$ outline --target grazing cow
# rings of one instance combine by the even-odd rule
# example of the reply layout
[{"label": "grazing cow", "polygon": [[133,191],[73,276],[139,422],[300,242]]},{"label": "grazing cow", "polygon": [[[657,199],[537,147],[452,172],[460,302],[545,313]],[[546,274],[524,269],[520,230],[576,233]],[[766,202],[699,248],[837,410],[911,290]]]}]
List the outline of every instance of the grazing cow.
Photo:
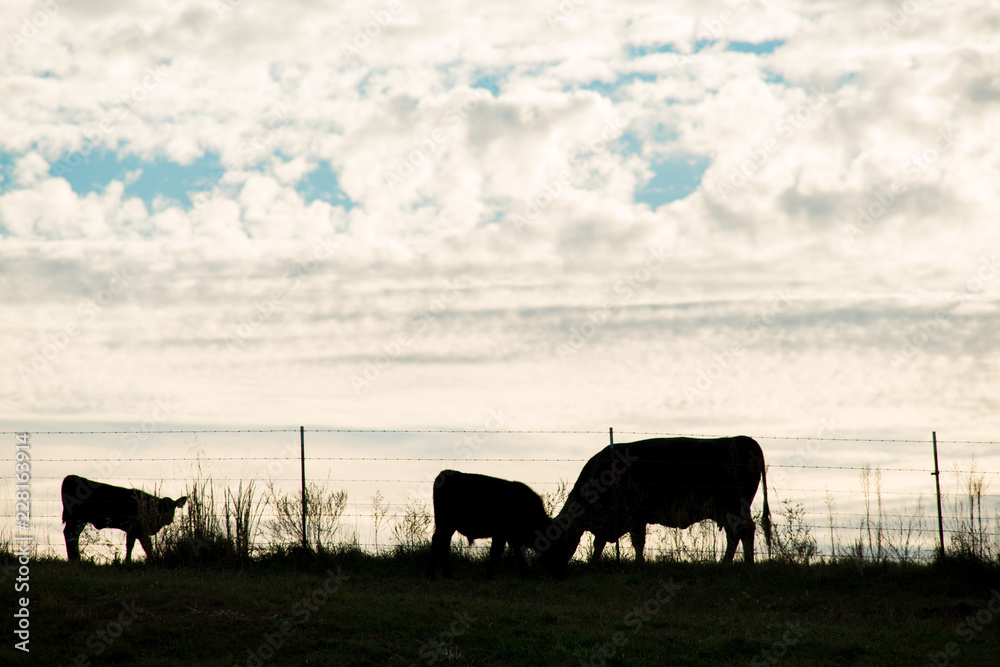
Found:
[{"label": "grazing cow", "polygon": [[753,563],[755,525],[749,510],[760,481],[763,485],[763,512],[761,522],[769,549],[771,544],[771,529],[764,456],[757,442],[746,436],[716,439],[659,438],[605,447],[585,464],[562,509],[545,532],[536,534],[535,548],[539,551],[551,551],[560,570],[575,552],[584,531],[594,534],[593,560],[599,559],[606,543],[616,541],[626,532],[630,534],[637,562],[642,562],[647,524],[654,523],[669,527],[686,528],[697,522],[711,519],[726,532],[727,544],[723,562],[732,562],[738,543],[742,540],[745,562]]},{"label": "grazing cow", "polygon": [[98,529],[113,528],[126,531],[127,545],[125,562],[130,562],[135,540],[139,540],[148,558],[152,555],[151,536],[173,521],[175,509],[185,506],[187,496],[176,500],[156,497],[140,490],[123,488],[89,480],[75,475],[68,475],[63,481],[61,489],[63,508],[62,520],[66,525],[64,530],[68,559],[72,561],[80,560],[79,537],[86,524],[90,523]]},{"label": "grazing cow", "polygon": [[[528,566],[525,550],[531,546],[536,531],[545,530],[550,521],[540,497],[525,484],[484,475],[444,470],[435,478],[433,493],[435,527],[431,548],[431,559],[426,575],[433,579],[439,560],[445,577],[450,578],[452,573],[448,558],[453,535],[457,531],[468,539],[470,546],[475,539],[491,537],[492,543],[487,575],[492,576],[500,562],[505,545],[509,543],[517,553],[520,572],[525,577]],[[543,567],[547,565],[548,557],[542,556]]]}]

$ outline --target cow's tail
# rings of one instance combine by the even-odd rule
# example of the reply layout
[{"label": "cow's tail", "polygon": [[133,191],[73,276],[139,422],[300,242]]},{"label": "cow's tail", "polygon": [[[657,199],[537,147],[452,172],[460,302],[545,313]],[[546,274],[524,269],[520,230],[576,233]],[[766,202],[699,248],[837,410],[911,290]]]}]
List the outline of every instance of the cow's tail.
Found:
[{"label": "cow's tail", "polygon": [[771,557],[772,543],[772,527],[768,502],[767,495],[766,468],[766,463],[762,455],[761,460],[761,481],[763,489],[763,504],[761,522],[768,550],[768,556]]}]

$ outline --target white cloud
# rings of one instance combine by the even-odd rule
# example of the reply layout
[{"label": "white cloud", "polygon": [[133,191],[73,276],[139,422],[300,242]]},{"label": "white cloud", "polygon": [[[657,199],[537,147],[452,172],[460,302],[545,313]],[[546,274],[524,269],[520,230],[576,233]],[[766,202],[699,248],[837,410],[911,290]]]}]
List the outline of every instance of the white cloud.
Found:
[{"label": "white cloud", "polygon": [[[870,406],[908,405],[894,418],[901,425],[936,403],[931,391],[914,388],[931,373],[955,398],[989,383],[962,355],[974,348],[981,368],[996,368],[996,352],[984,343],[997,293],[991,282],[948,329],[958,342],[930,342],[898,376],[883,360],[899,339],[942,303],[940,296],[996,246],[1000,45],[989,8],[925,3],[893,31],[879,29],[892,3],[764,3],[588,4],[549,25],[560,3],[498,3],[455,12],[448,4],[407,3],[359,39],[383,3],[320,9],[309,3],[242,4],[220,14],[202,2],[167,6],[68,5],[21,48],[2,55],[0,151],[14,157],[0,191],[0,256],[17,259],[21,274],[4,279],[22,308],[61,308],[65,286],[94,279],[85,261],[68,262],[49,278],[51,258],[77,254],[127,266],[137,278],[99,321],[4,407],[5,414],[128,413],[127,395],[149,377],[169,392],[197,392],[191,417],[225,420],[327,420],[333,412],[372,424],[393,413],[405,425],[456,420],[485,392],[511,402],[532,425],[571,426],[573,420],[625,418],[655,426],[692,419],[725,430],[748,421],[795,428],[797,417],[833,405],[873,424]],[[682,390],[776,290],[789,286],[801,292],[801,305],[694,406]],[[155,160],[190,165],[209,153],[229,176],[192,211],[165,197],[142,200],[130,194]],[[431,300],[447,279],[470,285],[363,395],[355,395],[349,379]],[[659,245],[674,249],[670,263],[568,361],[554,350]],[[633,200],[658,159],[684,155],[711,161],[698,191],[654,209]],[[313,248],[319,238],[339,249],[286,297],[238,350],[226,351],[225,338]],[[48,168],[91,149],[139,158],[139,167],[82,195]],[[4,366],[16,369],[60,322],[33,318],[32,335],[3,333]],[[306,198],[297,186],[323,162],[355,207]],[[859,215],[897,182],[904,187],[868,224]],[[728,42],[773,42],[783,42],[764,55],[727,50]],[[965,409],[954,399],[953,415],[975,414],[984,430],[995,426],[981,402]],[[954,128],[957,140],[928,159],[941,129]],[[3,28],[16,31],[31,5],[16,4]],[[118,372],[99,375],[102,392],[83,391],[102,364]],[[750,159],[742,184],[722,193]],[[610,124],[615,138],[592,146]]]}]

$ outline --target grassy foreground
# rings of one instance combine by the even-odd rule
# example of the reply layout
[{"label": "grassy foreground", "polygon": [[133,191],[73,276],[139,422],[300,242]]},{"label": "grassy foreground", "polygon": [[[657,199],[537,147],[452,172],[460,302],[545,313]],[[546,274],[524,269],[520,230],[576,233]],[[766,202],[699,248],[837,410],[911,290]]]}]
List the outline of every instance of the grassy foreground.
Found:
[{"label": "grassy foreground", "polygon": [[14,650],[12,610],[16,608],[11,578],[2,586],[4,641],[0,651],[0,664],[65,665],[354,665],[513,665],[718,665],[979,665],[994,664],[1000,650],[1000,569],[982,566],[892,564],[860,568],[850,561],[799,566],[765,561],[749,569],[739,565],[675,563],[574,566],[567,581],[550,581],[538,573],[523,581],[510,561],[495,580],[484,579],[484,562],[455,558],[455,579],[428,581],[421,576],[424,554],[378,558],[355,552],[327,558],[274,558],[245,569],[165,568],[145,564],[115,565],[71,564],[61,559],[31,562],[31,654]]}]

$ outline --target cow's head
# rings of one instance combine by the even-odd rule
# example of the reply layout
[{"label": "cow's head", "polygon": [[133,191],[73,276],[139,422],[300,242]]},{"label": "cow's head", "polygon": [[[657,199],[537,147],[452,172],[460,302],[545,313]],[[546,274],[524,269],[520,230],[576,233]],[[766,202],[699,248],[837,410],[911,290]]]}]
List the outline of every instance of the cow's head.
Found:
[{"label": "cow's head", "polygon": [[577,527],[569,514],[564,510],[545,525],[542,530],[536,531],[533,547],[540,559],[543,569],[550,575],[558,579],[564,579],[567,575],[568,563],[576,551],[582,536],[582,531]]},{"label": "cow's head", "polygon": [[175,513],[175,509],[181,508],[186,504],[187,498],[186,496],[176,500],[169,498],[160,498],[158,505],[159,515],[164,525],[169,525],[173,521]]},{"label": "cow's head", "polygon": [[176,500],[169,498],[159,498],[146,496],[146,502],[140,502],[140,518],[145,531],[151,536],[164,527],[172,523],[174,519],[176,509],[184,506],[187,500],[186,496]]}]

